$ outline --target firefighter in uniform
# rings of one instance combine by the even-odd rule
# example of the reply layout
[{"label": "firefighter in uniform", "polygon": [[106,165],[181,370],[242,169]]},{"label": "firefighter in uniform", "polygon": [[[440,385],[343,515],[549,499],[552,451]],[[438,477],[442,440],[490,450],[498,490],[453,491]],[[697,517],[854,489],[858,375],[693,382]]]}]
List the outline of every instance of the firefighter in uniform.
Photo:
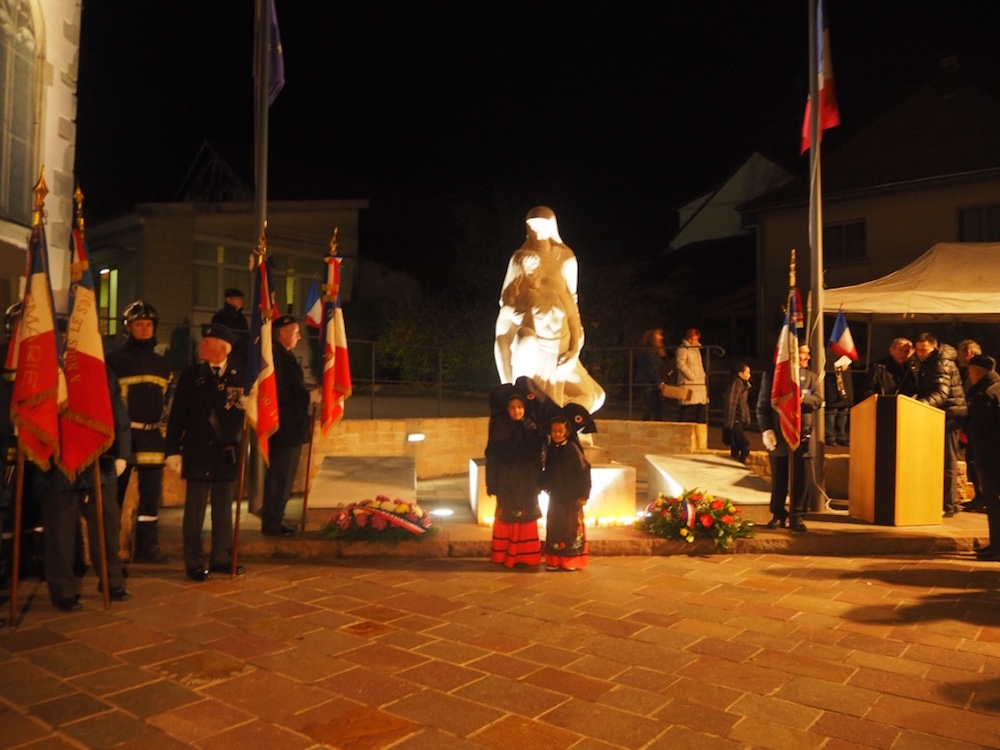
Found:
[{"label": "firefighter in uniform", "polygon": [[155,351],[158,314],[152,305],[140,299],[127,306],[123,313],[124,325],[128,337],[123,347],[107,355],[107,362],[118,378],[131,423],[132,461],[118,481],[118,505],[122,508],[132,469],[137,469],[139,500],[137,518],[134,530],[134,547],[133,562],[164,563],[166,559],[158,544],[158,512],[161,504],[164,460],[164,441],[167,395],[172,376],[168,361]]}]

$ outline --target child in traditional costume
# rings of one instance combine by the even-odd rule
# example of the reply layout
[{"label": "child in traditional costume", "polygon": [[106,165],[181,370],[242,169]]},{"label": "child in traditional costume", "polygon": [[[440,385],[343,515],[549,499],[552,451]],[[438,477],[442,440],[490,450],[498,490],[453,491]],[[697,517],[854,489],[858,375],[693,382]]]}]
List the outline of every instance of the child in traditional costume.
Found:
[{"label": "child in traditional costume", "polygon": [[589,498],[591,487],[591,469],[570,419],[564,416],[555,416],[550,421],[549,441],[545,454],[541,483],[541,488],[550,494],[546,522],[545,562],[547,570],[578,570],[587,566],[588,555],[583,508]]},{"label": "child in traditional costume", "polygon": [[539,565],[541,561],[541,549],[537,521],[541,514],[538,500],[542,453],[545,437],[534,421],[526,413],[524,396],[517,393],[510,384],[496,390],[491,398],[492,413],[486,450],[486,493],[497,498],[491,550],[491,561],[511,568],[516,564]]}]

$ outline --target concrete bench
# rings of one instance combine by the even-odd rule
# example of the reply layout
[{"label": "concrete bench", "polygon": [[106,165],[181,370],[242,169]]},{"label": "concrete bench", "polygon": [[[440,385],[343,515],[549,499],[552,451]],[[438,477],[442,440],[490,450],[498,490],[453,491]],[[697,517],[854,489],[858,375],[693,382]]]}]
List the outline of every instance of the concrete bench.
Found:
[{"label": "concrete bench", "polygon": [[391,499],[402,499],[408,502],[417,502],[416,467],[414,457],[354,456],[325,456],[321,462],[310,490],[308,503],[310,508],[330,508],[342,506],[381,495],[387,496]]}]

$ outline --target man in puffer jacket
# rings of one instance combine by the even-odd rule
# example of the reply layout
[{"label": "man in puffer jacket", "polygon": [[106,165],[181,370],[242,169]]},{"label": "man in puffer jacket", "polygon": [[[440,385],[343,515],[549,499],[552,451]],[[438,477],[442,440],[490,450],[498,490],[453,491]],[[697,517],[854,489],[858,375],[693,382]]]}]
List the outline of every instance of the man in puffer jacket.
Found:
[{"label": "man in puffer jacket", "polygon": [[959,459],[960,439],[959,435],[968,412],[964,389],[957,364],[957,351],[947,343],[939,346],[935,335],[926,332],[919,335],[914,348],[916,353],[911,358],[900,385],[900,394],[914,397],[918,400],[945,411],[943,516],[953,517],[958,507],[957,463]]}]

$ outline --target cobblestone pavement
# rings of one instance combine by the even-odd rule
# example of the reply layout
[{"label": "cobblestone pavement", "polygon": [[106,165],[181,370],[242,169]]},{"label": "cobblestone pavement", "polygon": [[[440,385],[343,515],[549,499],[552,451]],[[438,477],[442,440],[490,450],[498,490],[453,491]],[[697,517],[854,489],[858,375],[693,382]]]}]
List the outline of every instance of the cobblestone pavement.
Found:
[{"label": "cobblestone pavement", "polygon": [[82,612],[64,615],[49,605],[44,584],[26,580],[20,591],[25,611],[18,630],[0,632],[0,748],[312,748],[431,750],[494,748],[597,750],[601,748],[1000,748],[1000,566],[956,554],[938,557],[852,558],[766,554],[594,557],[585,572],[507,571],[482,559],[355,559],[316,563],[247,561],[248,574],[236,579],[220,576],[201,584],[184,580],[180,566],[132,566],[132,599],[103,611],[92,573],[85,581]]}]

